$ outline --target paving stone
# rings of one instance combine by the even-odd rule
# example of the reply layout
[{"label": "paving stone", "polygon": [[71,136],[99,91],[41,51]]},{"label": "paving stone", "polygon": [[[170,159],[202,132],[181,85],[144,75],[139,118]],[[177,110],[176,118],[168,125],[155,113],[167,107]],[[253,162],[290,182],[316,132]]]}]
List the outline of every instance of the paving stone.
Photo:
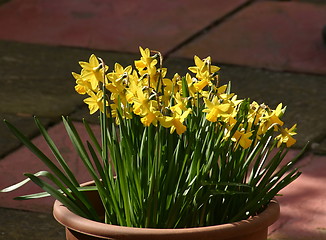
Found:
[{"label": "paving stone", "polygon": [[[321,141],[317,143],[312,144],[312,148],[314,152],[314,153],[319,154],[325,154],[326,152],[326,138]],[[323,137],[326,137],[326,133],[325,133]]]},{"label": "paving stone", "polygon": [[40,117],[58,118],[62,115],[66,115],[75,110],[78,105],[83,105],[82,100],[84,97],[76,93],[74,89],[75,81],[71,75],[71,71],[80,72],[81,69],[78,63],[80,61],[87,61],[90,55],[93,53],[105,59],[107,64],[113,67],[112,59],[119,61],[123,64],[126,64],[126,59],[130,59],[129,55],[116,53],[111,54],[107,52],[74,48],[55,47],[0,41],[0,79],[1,85],[0,98],[2,101],[0,108],[0,113],[5,113],[32,116],[36,115]]},{"label": "paving stone", "polygon": [[[5,119],[23,132],[26,136],[30,138],[34,137],[39,134],[38,130],[36,126],[32,117],[30,116],[21,116],[6,114],[4,114],[0,112],[0,134],[1,132],[0,139],[0,159],[12,151],[17,149],[20,145],[21,147],[21,142],[13,135],[2,121],[4,119]],[[47,126],[51,124],[51,120],[49,119],[42,119],[43,125]]]},{"label": "paving stone", "polygon": [[[326,86],[325,76],[277,72],[247,67],[243,67],[227,65],[217,65],[221,67],[220,74],[220,78],[221,83],[227,83],[231,80],[233,92],[242,98],[250,98],[258,102],[267,104],[272,107],[276,107],[278,103],[282,102],[287,108],[286,113],[283,118],[289,127],[296,123],[298,124],[298,133],[296,136],[297,142],[296,147],[301,148],[309,141],[312,143],[318,143],[323,140],[326,132],[326,127],[325,123],[326,115],[326,105],[322,103],[326,102],[326,96],[325,92]],[[184,75],[187,70],[188,66],[194,66],[193,60],[183,59],[175,59],[167,59],[166,66],[169,70],[169,74],[172,75],[176,72]]]},{"label": "paving stone", "polygon": [[98,112],[93,114],[94,115],[90,115],[88,107],[87,107],[85,103],[85,106],[83,106],[77,109],[76,111],[69,115],[70,119],[71,119],[74,121],[82,121],[84,118],[88,123],[97,124],[97,125],[100,123],[99,118]]},{"label": "paving stone", "polygon": [[[0,106],[0,119],[8,118],[13,121],[18,125],[26,126],[26,130],[33,132],[33,123],[29,129],[28,124],[33,122],[31,116],[35,116],[46,118],[54,122],[59,121],[62,115],[65,116],[77,110],[85,105],[82,101],[85,97],[76,93],[74,89],[75,81],[71,74],[72,71],[79,73],[81,69],[78,63],[80,61],[87,61],[90,55],[93,53],[104,59],[105,63],[112,69],[116,61],[125,66],[132,64],[134,60],[139,59],[139,54],[130,54],[75,48],[58,47],[30,44],[4,41],[0,41],[0,79],[1,85],[0,98],[2,102]],[[0,156],[9,149],[11,149],[10,143],[5,144],[8,136],[6,130],[1,134],[0,140],[4,145],[1,145]],[[0,127],[1,133],[4,128],[1,122]]]},{"label": "paving stone", "polygon": [[326,5],[326,4],[325,0],[292,0],[290,1],[297,2],[304,2],[316,4],[321,5]]},{"label": "paving stone", "polygon": [[86,0],[81,3],[77,0],[68,1],[60,0],[55,2],[31,0],[27,2],[23,0],[13,0],[0,6],[0,28],[5,30],[0,32],[0,39],[24,42],[55,45],[74,46],[128,52],[138,52],[138,45],[165,52],[184,41],[216,20],[248,1],[249,0],[235,0],[231,1],[215,0],[190,1],[186,0],[174,1],[157,0],[154,5],[146,0],[132,1],[112,1],[108,2],[95,0]]},{"label": "paving stone", "polygon": [[57,222],[53,218],[52,214],[48,213],[39,213],[10,209],[0,208],[0,239],[4,240],[60,240],[65,239],[65,235],[64,228]]},{"label": "paving stone", "polygon": [[208,32],[177,51],[174,56],[191,58],[194,53],[203,58],[209,55],[213,57],[217,62],[231,64],[278,70],[322,74],[326,74],[326,46],[323,41],[322,36],[322,30],[326,22],[326,5],[322,5],[298,2],[276,1],[263,1],[256,2],[228,19]]},{"label": "paving stone", "polygon": [[326,179],[325,171],[326,165],[326,157],[309,154],[300,162],[302,173],[302,175],[287,187],[280,192],[283,196],[276,198],[279,200],[281,207],[281,217],[270,229],[269,240],[286,240],[290,239],[309,240],[311,239],[326,240],[326,209],[325,207],[326,191],[325,183]]}]

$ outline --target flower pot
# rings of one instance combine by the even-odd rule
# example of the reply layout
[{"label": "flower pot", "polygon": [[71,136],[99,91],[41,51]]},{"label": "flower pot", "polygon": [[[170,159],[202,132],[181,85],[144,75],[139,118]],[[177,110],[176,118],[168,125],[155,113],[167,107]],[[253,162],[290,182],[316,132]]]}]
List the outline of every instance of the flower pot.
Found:
[{"label": "flower pot", "polygon": [[[192,228],[176,229],[162,229],[140,228],[125,227],[107,224],[94,221],[81,217],[73,213],[69,210],[59,201],[55,201],[54,205],[53,214],[57,221],[66,228],[66,240],[97,240],[95,239],[134,240],[178,240],[182,239],[193,240],[202,240],[200,239],[211,240],[215,239],[224,240],[267,240],[267,235],[268,227],[278,219],[280,211],[279,205],[276,200],[272,200],[266,209],[258,215],[242,221],[232,223],[213,226]],[[96,192],[89,192],[88,195],[92,202],[98,206],[98,211],[101,211],[101,202]]]}]

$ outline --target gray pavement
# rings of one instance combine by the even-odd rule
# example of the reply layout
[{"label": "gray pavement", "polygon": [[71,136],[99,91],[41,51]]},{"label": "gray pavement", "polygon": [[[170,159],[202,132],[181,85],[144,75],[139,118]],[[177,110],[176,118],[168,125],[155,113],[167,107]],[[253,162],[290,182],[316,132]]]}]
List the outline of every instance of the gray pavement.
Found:
[{"label": "gray pavement", "polygon": [[56,222],[51,214],[32,212],[30,212],[19,210],[0,208],[0,240],[35,240],[39,239],[50,240],[63,240],[65,235],[63,227],[57,222]]}]

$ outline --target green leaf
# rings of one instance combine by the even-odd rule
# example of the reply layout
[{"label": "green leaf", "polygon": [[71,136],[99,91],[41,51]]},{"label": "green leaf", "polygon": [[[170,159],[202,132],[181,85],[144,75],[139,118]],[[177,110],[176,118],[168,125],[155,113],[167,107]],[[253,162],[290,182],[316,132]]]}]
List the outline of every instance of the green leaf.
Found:
[{"label": "green leaf", "polygon": [[[21,187],[27,183],[31,181],[31,180],[32,179],[28,178],[23,180],[22,181],[8,187],[4,189],[0,190],[0,192],[6,193],[4,192],[10,192],[15,190]],[[40,171],[36,173],[35,172],[34,176],[41,176],[43,175],[45,171]]]},{"label": "green leaf", "polygon": [[72,172],[64,159],[56,146],[51,138],[47,132],[44,127],[36,117],[34,117],[35,122],[40,131],[47,143],[52,152],[56,158],[60,165],[68,176],[71,181],[75,186],[79,186],[79,184],[74,175]]},{"label": "green leaf", "polygon": [[101,154],[102,153],[102,149],[96,137],[95,136],[95,135],[88,122],[84,119],[83,118],[83,123],[88,134],[97,151],[97,152]]},{"label": "green leaf", "polygon": [[60,201],[62,203],[69,209],[75,213],[83,217],[87,218],[89,217],[88,214],[83,211],[77,206],[75,202],[71,200],[62,193],[52,186],[39,178],[39,177],[34,176],[33,174],[27,174],[23,174],[28,177],[37,185],[47,192],[56,199]]},{"label": "green leaf", "polygon": [[[13,198],[16,200],[26,200],[42,198],[52,196],[49,193],[45,192],[42,192],[38,193],[26,195],[21,196]],[[85,186],[83,187],[79,187],[77,188],[79,192],[85,192],[94,191],[98,191],[97,187],[95,186]],[[59,189],[56,189],[61,193],[63,192]],[[70,189],[66,189],[70,192],[72,191]],[[35,174],[34,174],[35,176],[37,175]],[[29,177],[28,180],[30,180]]]}]

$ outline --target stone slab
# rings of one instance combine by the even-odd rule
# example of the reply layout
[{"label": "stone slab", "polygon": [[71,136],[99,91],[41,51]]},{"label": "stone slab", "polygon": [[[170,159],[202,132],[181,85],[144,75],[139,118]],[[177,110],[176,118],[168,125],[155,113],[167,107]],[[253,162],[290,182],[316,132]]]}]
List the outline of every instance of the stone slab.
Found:
[{"label": "stone slab", "polygon": [[0,6],[0,28],[4,30],[0,34],[0,39],[32,43],[81,47],[128,52],[138,52],[138,45],[165,52],[176,46],[226,14],[249,0],[234,0],[230,1],[216,0],[188,1],[190,0],[170,1],[158,0],[153,3],[146,0],[132,1],[125,1],[73,0],[69,1],[61,0],[57,1],[19,0],[12,0]]},{"label": "stone slab", "polygon": [[93,53],[104,59],[105,62],[112,70],[116,61],[125,66],[133,64],[133,61],[140,58],[140,54],[130,54],[77,48],[59,47],[49,46],[3,41],[0,40],[0,81],[1,85],[0,96],[1,101],[0,110],[0,114],[9,114],[25,116],[31,116],[35,115],[58,120],[62,115],[68,115],[80,106],[84,105],[82,101],[85,97],[78,94],[74,91],[75,81],[70,72],[76,72],[80,73],[81,68],[78,63],[80,61],[88,61],[90,55]]},{"label": "stone slab", "polygon": [[[25,147],[20,147],[18,150],[6,156],[0,160],[0,190],[23,180],[25,178],[22,173],[35,173],[42,170],[48,170],[44,163]],[[85,182],[91,179],[90,175],[87,172],[74,148],[71,143],[69,138],[62,123],[55,125],[48,130],[49,134],[57,146],[57,147],[70,167],[79,182]],[[42,192],[42,190],[32,183],[28,183],[23,187],[15,191],[7,193],[0,193],[0,207],[19,209],[40,212],[51,212],[54,200],[50,197],[46,198],[22,201],[13,200],[13,198],[18,196],[40,192]],[[51,160],[56,161],[41,135],[33,139],[33,143],[43,151]],[[76,122],[75,126],[81,137],[84,142],[89,139],[82,123]],[[99,133],[99,127],[95,125],[91,127],[98,136]]]},{"label": "stone slab", "polygon": [[[32,117],[30,116],[22,116],[16,115],[4,114],[0,112],[0,159],[11,152],[17,149],[21,144],[19,140],[12,134],[3,122],[2,120],[5,119],[12,124],[21,130],[26,136],[30,138],[34,137],[39,134],[36,126]],[[43,124],[46,126],[50,125],[52,123],[50,119],[42,119]]]},{"label": "stone slab", "polygon": [[315,4],[292,1],[258,1],[228,19],[208,32],[177,51],[174,56],[191,58],[194,53],[203,58],[210,55],[220,63],[232,64],[283,71],[288,71],[321,74],[326,74],[326,45],[323,41],[322,34],[322,30],[326,22],[326,4]]},{"label": "stone slab", "polygon": [[0,208],[0,239],[3,240],[60,240],[65,239],[65,234],[64,227],[59,224],[53,217],[51,213],[40,213],[24,211],[17,210],[11,209]]},{"label": "stone slab", "polygon": [[312,145],[312,147],[315,153],[320,154],[325,154],[326,152],[326,132],[324,136],[325,137],[321,142],[315,143],[317,144]]},{"label": "stone slab", "polygon": [[290,185],[280,192],[284,196],[276,198],[279,200],[281,208],[281,218],[271,228],[269,238],[271,240],[288,240],[292,239],[301,240],[315,239],[322,240],[326,240],[326,210],[325,206],[326,202],[326,188],[325,184],[326,178],[325,172],[326,166],[326,157],[310,154],[299,162],[302,170],[302,175]]}]

